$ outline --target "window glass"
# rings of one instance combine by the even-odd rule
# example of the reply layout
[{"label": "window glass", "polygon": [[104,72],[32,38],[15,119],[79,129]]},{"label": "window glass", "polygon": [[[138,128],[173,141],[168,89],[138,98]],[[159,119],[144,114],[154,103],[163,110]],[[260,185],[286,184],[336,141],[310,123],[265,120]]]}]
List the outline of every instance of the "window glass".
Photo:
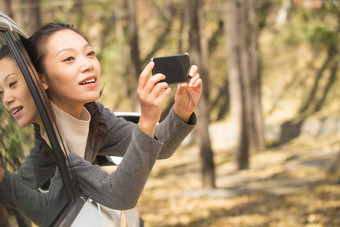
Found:
[{"label": "window glass", "polygon": [[[21,128],[16,121],[6,109],[4,105],[4,99],[8,97],[5,93],[8,89],[6,88],[14,87],[18,81],[23,79],[19,69],[12,55],[8,49],[3,37],[1,33],[0,38],[1,42],[0,46],[1,50],[0,57],[0,91],[1,96],[0,109],[0,167],[13,174],[17,172],[21,165],[29,154],[29,150],[33,145],[33,130],[32,126]],[[30,222],[22,213],[17,210],[5,206],[5,204],[0,203],[0,226],[14,226],[20,222]]]},{"label": "window glass", "polygon": [[[29,149],[33,146],[33,125],[29,125],[26,127],[20,127],[16,121],[10,113],[6,110],[1,97],[0,107],[0,162],[1,166],[7,170],[12,173],[17,171],[29,153]],[[0,76],[1,82],[0,89],[0,93],[2,97],[5,97],[5,90],[8,90],[3,86],[13,87],[17,85],[19,79],[23,84],[25,82],[19,69],[11,53],[8,50],[8,56],[1,56],[0,52],[0,62],[3,61],[3,67],[0,68]],[[1,50],[7,49],[5,45],[1,44],[0,46]],[[16,72],[10,70],[15,67]],[[13,75],[9,75],[12,71]]]},{"label": "window glass", "polygon": [[68,200],[64,192],[64,187],[61,179],[57,177],[54,186],[54,190],[57,194],[53,196],[47,196],[49,188],[49,180],[56,174],[56,163],[51,152],[41,152],[40,147],[32,150],[34,146],[34,128],[33,124],[36,120],[38,114],[36,106],[22,73],[5,40],[2,32],[0,35],[0,93],[1,97],[0,108],[0,166],[4,171],[2,179],[0,183],[0,226],[32,226],[32,222],[41,225],[50,225],[57,218],[59,214],[67,204]]}]

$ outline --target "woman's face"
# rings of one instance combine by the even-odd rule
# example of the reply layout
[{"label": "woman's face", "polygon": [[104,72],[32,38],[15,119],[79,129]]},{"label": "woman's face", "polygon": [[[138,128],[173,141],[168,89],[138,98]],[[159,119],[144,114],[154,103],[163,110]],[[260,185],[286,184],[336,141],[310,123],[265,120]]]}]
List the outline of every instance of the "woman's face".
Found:
[{"label": "woman's face", "polygon": [[0,60],[0,93],[2,102],[5,107],[16,120],[20,127],[25,127],[33,123],[39,123],[39,117],[36,106],[21,72],[14,60],[8,57],[6,57]]},{"label": "woman's face", "polygon": [[99,83],[101,71],[101,67],[93,49],[87,41],[80,35],[69,29],[65,29],[55,33],[48,38],[45,46],[46,54],[44,61],[45,67],[45,75],[43,75],[44,86],[53,102],[61,109],[75,117],[78,117],[85,103],[91,102],[97,100],[100,95],[100,90]]}]

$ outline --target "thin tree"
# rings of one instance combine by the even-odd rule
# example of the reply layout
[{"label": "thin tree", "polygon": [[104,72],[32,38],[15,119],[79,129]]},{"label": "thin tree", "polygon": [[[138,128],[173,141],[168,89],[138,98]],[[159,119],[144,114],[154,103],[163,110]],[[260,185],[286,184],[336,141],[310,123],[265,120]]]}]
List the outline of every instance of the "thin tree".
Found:
[{"label": "thin tree", "polygon": [[22,0],[5,0],[4,3],[4,10],[8,10],[7,11],[3,11],[10,17],[21,27],[24,27],[24,22],[22,8]]},{"label": "thin tree", "polygon": [[28,29],[26,29],[28,33],[28,34],[32,34],[41,27],[42,24],[41,19],[41,9],[40,0],[28,0],[28,7],[29,5],[27,12],[29,20],[25,27]]},{"label": "thin tree", "polygon": [[215,182],[215,167],[213,159],[213,151],[211,145],[210,135],[208,130],[210,121],[210,110],[208,82],[208,72],[207,68],[208,58],[207,41],[205,38],[203,28],[204,23],[203,4],[203,0],[187,0],[186,2],[187,6],[184,8],[188,9],[188,14],[190,53],[190,57],[192,62],[200,67],[200,74],[203,81],[203,91],[198,107],[197,115],[199,120],[197,124],[196,134],[196,138],[200,148],[200,154],[202,166],[202,187],[204,188],[211,189],[216,187]]},{"label": "thin tree", "polygon": [[237,148],[237,161],[239,169],[245,169],[249,168],[249,156],[251,151],[255,151],[264,148],[264,140],[263,123],[261,105],[260,80],[260,70],[258,44],[258,26],[254,3],[254,0],[245,1],[229,0],[225,2],[225,33],[227,45],[229,85],[231,110],[232,118],[236,124]]},{"label": "thin tree", "polygon": [[134,111],[138,111],[139,106],[137,100],[137,93],[136,95],[137,88],[137,84],[139,79],[139,75],[141,71],[139,52],[138,33],[138,28],[136,16],[136,1],[134,0],[128,0],[127,3],[128,10],[129,14],[128,21],[128,36],[130,48],[130,57],[131,61],[130,68],[130,72],[131,78],[130,76],[131,96],[131,102],[132,108]]}]

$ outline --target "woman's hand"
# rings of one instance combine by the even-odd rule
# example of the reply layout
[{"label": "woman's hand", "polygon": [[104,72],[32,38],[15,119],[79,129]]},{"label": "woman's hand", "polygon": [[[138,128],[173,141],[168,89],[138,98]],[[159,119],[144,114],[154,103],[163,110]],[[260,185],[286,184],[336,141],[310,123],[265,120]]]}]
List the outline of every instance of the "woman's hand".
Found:
[{"label": "woman's hand", "polygon": [[141,130],[145,133],[154,138],[155,128],[160,119],[162,111],[162,106],[166,99],[170,95],[171,89],[166,82],[157,83],[162,80],[166,77],[162,74],[156,74],[148,78],[154,66],[154,62],[150,62],[145,68],[141,74],[140,77],[137,92],[139,99],[141,107],[141,116],[138,124]]},{"label": "woman's hand", "polygon": [[178,84],[177,89],[175,96],[175,101],[174,110],[180,119],[186,123],[188,123],[189,119],[193,112],[200,98],[202,91],[202,81],[198,72],[198,67],[194,64],[190,69],[189,75],[191,78],[189,82],[182,83]]}]

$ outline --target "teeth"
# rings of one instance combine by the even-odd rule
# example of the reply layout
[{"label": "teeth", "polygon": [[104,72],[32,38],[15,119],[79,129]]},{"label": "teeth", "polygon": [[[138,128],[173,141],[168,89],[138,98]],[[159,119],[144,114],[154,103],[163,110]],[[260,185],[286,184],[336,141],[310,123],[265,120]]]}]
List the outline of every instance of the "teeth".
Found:
[{"label": "teeth", "polygon": [[24,108],[20,107],[18,108],[11,113],[14,115],[19,111]]},{"label": "teeth", "polygon": [[91,79],[80,83],[80,85],[89,84],[90,83],[94,83],[95,81],[95,79]]}]

